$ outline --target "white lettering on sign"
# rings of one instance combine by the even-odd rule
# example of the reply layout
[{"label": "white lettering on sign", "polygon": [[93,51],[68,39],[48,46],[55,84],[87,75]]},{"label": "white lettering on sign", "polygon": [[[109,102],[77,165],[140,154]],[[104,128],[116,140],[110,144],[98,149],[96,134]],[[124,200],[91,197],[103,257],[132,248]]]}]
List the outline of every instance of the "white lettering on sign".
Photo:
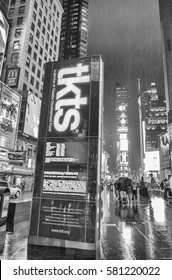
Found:
[{"label": "white lettering on sign", "polygon": [[[90,75],[88,74],[89,68],[89,66],[84,66],[81,64],[77,64],[77,66],[75,67],[61,69],[58,74],[58,85],[65,85],[65,87],[56,93],[55,113],[53,122],[55,130],[59,132],[64,132],[69,126],[70,124],[70,130],[74,130],[77,129],[80,123],[80,114],[79,110],[82,104],[83,105],[87,105],[88,103],[88,98],[86,97],[81,97],[81,89],[76,86],[76,84],[87,83],[90,81]],[[66,96],[70,91],[74,94],[74,98],[71,98],[67,99]],[[70,75],[68,74],[76,75],[73,77],[64,77],[64,75]],[[74,108],[69,108],[65,113],[64,111],[64,107],[72,107]]]}]

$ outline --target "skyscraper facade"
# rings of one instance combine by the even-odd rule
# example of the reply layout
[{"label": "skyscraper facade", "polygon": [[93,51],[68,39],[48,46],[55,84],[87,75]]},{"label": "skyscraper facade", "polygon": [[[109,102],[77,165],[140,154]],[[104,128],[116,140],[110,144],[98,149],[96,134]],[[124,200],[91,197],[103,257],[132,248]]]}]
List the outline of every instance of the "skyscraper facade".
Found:
[{"label": "skyscraper facade", "polygon": [[88,27],[88,0],[63,0],[61,1],[64,11],[62,18],[62,22],[60,42],[59,60],[76,58],[78,57],[82,57],[87,55],[87,49]]},{"label": "skyscraper facade", "polygon": [[127,86],[121,86],[121,85],[117,83],[114,95],[115,103],[115,128],[116,148],[116,173],[120,176],[127,176],[129,171],[129,163],[128,142],[128,111],[129,95],[128,91]]},{"label": "skyscraper facade", "polygon": [[45,66],[46,62],[58,60],[58,53],[59,49],[60,35],[62,11],[63,11],[59,0],[36,0],[11,0],[8,12],[8,19],[10,26],[8,41],[6,52],[6,61],[4,65],[3,80],[9,86],[21,91],[24,91],[28,90],[41,99],[42,94],[44,77]]}]

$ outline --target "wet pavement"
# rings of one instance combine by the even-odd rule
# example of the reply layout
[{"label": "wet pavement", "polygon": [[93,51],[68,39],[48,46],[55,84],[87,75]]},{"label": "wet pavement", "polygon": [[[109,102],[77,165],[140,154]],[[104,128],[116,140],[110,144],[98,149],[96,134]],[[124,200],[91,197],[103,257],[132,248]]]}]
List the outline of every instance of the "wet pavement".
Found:
[{"label": "wet pavement", "polygon": [[103,209],[102,207],[101,232],[101,244],[102,250],[101,259],[110,260],[153,260],[157,259],[161,260],[166,259],[172,259],[172,204],[170,207],[164,199],[162,191],[156,190],[153,191],[151,201],[145,197],[139,197],[137,202],[127,205],[120,205],[118,201],[115,197],[112,191],[107,191],[105,188],[102,194]]},{"label": "wet pavement", "polygon": [[[130,205],[120,205],[116,199],[112,191],[108,191],[105,189],[102,193],[102,201],[101,234],[101,259],[110,260],[139,260],[172,259],[172,206],[168,205],[163,197],[163,193],[159,191],[154,191],[150,202],[148,198],[140,197],[137,202]],[[6,224],[0,226],[0,260],[27,260],[27,239],[29,231],[29,220],[21,222],[13,223],[8,221]],[[16,200],[16,201],[31,199],[32,195],[31,193],[29,194],[24,194],[21,198]]]}]

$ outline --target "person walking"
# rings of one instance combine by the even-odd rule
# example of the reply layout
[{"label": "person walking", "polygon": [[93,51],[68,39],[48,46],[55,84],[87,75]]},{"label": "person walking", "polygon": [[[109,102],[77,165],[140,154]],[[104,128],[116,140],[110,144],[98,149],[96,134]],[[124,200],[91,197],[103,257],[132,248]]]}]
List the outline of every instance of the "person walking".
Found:
[{"label": "person walking", "polygon": [[137,201],[137,182],[133,181],[132,182],[132,199],[133,201]]},{"label": "person walking", "polygon": [[132,185],[131,181],[129,183],[128,181],[126,187],[127,199],[130,204],[132,201]]}]

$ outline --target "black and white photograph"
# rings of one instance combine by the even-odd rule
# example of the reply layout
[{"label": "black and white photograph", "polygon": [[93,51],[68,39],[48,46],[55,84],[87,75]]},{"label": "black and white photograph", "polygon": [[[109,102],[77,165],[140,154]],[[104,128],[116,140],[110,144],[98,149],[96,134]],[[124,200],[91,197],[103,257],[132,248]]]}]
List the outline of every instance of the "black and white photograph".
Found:
[{"label": "black and white photograph", "polygon": [[[165,268],[161,268],[162,262],[169,270],[172,257],[172,0],[0,0],[0,258],[3,262],[6,279],[21,276],[44,276],[48,279],[55,275],[64,276],[75,275],[78,280],[81,276],[105,278],[130,275],[134,277],[154,275],[161,280],[165,277]],[[50,264],[58,260],[62,267],[52,270]],[[9,260],[15,260],[10,272],[5,269]],[[72,261],[76,261],[78,269],[72,267]],[[69,265],[68,273],[64,268],[65,264]],[[35,265],[43,263],[39,270]],[[170,273],[165,279],[170,279]]]}]

